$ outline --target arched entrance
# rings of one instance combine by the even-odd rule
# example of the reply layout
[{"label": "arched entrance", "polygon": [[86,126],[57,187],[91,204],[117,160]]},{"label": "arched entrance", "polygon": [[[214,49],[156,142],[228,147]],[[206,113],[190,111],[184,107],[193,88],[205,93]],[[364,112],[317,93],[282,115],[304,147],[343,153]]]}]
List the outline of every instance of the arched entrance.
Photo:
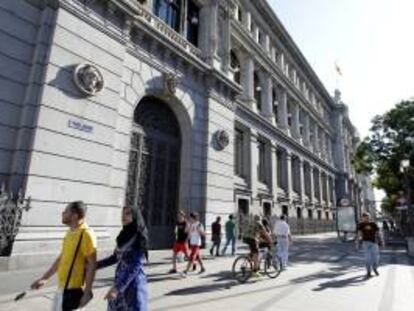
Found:
[{"label": "arched entrance", "polygon": [[153,249],[170,247],[174,237],[174,229],[178,207],[181,136],[180,127],[173,111],[162,101],[155,97],[150,96],[142,98],[134,113],[134,124],[131,136],[131,146],[129,158],[128,179],[126,198],[127,204],[140,207],[147,224],[150,236],[150,247]]}]

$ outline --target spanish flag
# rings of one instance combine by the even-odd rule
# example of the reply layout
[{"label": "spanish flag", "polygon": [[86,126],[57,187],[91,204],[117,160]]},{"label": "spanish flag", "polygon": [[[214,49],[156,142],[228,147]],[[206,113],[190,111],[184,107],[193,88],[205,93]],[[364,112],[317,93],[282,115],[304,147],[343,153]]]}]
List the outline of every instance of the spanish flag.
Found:
[{"label": "spanish flag", "polygon": [[343,76],[341,69],[337,63],[335,63],[335,68],[338,75]]}]

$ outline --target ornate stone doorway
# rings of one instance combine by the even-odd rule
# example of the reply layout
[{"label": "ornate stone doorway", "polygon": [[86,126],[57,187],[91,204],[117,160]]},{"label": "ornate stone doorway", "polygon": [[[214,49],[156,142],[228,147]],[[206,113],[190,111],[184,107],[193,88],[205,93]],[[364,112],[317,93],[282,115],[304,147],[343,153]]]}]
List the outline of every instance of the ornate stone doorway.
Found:
[{"label": "ornate stone doorway", "polygon": [[140,207],[149,229],[150,239],[150,248],[155,249],[171,247],[173,240],[175,223],[179,197],[179,183],[181,140],[181,134],[178,122],[172,110],[158,98],[148,96],[142,99],[134,113],[134,124],[131,139],[131,147],[129,156],[128,179],[126,198],[127,204]]}]

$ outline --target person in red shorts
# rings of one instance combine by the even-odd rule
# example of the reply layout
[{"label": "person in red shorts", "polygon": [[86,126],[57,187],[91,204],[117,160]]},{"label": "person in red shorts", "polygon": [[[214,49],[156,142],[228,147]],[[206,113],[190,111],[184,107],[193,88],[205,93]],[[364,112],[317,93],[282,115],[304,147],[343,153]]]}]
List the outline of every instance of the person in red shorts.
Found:
[{"label": "person in red shorts", "polygon": [[189,219],[189,241],[191,254],[190,252],[190,259],[187,266],[186,270],[184,270],[182,274],[185,278],[187,275],[187,273],[191,266],[197,261],[200,265],[201,268],[200,273],[204,273],[205,269],[203,263],[200,252],[200,248],[202,243],[202,238],[205,234],[204,230],[203,225],[199,222],[197,213],[191,213]]},{"label": "person in red shorts", "polygon": [[168,273],[177,273],[177,256],[180,252],[184,254],[187,259],[188,257],[188,238],[189,226],[185,218],[185,215],[183,211],[180,211],[177,216],[177,221],[175,229],[175,241],[173,247],[173,268]]}]

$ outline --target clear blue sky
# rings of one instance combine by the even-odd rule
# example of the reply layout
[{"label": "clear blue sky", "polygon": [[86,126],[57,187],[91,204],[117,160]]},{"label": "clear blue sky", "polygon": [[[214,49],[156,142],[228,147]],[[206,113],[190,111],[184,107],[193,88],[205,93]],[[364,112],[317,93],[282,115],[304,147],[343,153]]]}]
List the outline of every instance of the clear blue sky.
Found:
[{"label": "clear blue sky", "polygon": [[402,99],[407,99],[414,96],[414,0],[267,0],[270,4],[331,95],[337,84],[335,69],[335,61],[341,68],[343,75],[338,82],[344,102],[350,107],[350,117],[363,138],[367,135],[371,120],[376,114],[380,114],[389,109]]}]

